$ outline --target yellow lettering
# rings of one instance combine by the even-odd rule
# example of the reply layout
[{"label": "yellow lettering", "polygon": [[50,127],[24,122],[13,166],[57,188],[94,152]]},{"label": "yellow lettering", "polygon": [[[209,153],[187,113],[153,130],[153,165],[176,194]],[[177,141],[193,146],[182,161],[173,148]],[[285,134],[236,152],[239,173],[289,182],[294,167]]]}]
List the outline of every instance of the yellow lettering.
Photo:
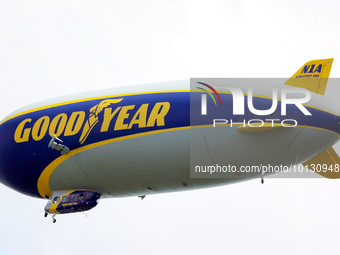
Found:
[{"label": "yellow lettering", "polygon": [[157,126],[163,126],[165,125],[164,118],[165,116],[168,112],[170,108],[170,103],[168,102],[159,102],[161,103],[156,103],[150,115],[147,123],[147,127],[152,127],[155,125],[155,121],[157,121]]},{"label": "yellow lettering", "polygon": [[45,135],[47,131],[49,125],[50,119],[48,116],[44,116],[40,118],[39,118],[34,125],[32,129],[32,138],[36,141],[38,141],[42,139]]},{"label": "yellow lettering", "polygon": [[126,106],[122,107],[122,108],[117,118],[116,123],[114,129],[115,130],[121,130],[129,128],[127,124],[124,124],[124,120],[129,117],[129,113],[128,115],[127,111],[130,110],[134,109],[135,105],[128,105],[130,106]]},{"label": "yellow lettering", "polygon": [[[51,122],[49,129],[49,133],[52,137],[54,135],[58,137],[59,136],[61,135],[64,130],[64,129],[66,125],[67,119],[67,115],[64,113],[60,113],[62,114],[57,115]],[[56,132],[57,124],[59,123],[57,131]],[[60,124],[59,122],[60,120]]]},{"label": "yellow lettering", "polygon": [[[25,124],[30,122],[33,120],[31,119],[25,119],[19,124],[16,130],[14,136],[14,141],[15,139],[16,143],[27,142],[29,140],[29,136],[31,128],[26,128],[25,131],[24,128]],[[23,129],[24,131],[23,133]]]},{"label": "yellow lettering", "polygon": [[122,107],[117,107],[112,114],[112,108],[106,108],[104,111],[104,116],[102,126],[100,132],[104,132],[108,131],[108,129],[112,119],[120,109]]},{"label": "yellow lettering", "polygon": [[85,114],[83,111],[79,111],[77,112],[73,112],[70,117],[65,129],[64,136],[69,136],[77,134],[81,128],[83,124],[85,118]]},{"label": "yellow lettering", "polygon": [[[138,110],[132,119],[129,125],[128,129],[132,129],[131,128],[134,124],[138,124],[138,127],[141,128],[146,127],[146,118],[148,106],[150,104],[143,104]],[[138,120],[137,118],[138,116]]]}]

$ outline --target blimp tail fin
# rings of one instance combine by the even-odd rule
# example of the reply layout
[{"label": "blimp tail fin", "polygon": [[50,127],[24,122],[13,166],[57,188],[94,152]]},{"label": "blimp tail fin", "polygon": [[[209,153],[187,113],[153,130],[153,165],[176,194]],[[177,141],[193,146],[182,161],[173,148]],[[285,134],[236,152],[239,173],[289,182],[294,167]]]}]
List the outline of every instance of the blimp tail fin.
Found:
[{"label": "blimp tail fin", "polygon": [[319,94],[324,95],[333,61],[333,57],[328,59],[324,59],[312,60],[306,63],[289,79],[284,83],[287,85],[308,89],[308,90]]},{"label": "blimp tail fin", "polygon": [[308,166],[308,169],[324,177],[331,179],[336,179],[340,178],[340,172],[339,168],[340,164],[340,159],[338,155],[332,147],[330,147],[330,148],[312,158],[304,163],[303,164],[304,166]]}]

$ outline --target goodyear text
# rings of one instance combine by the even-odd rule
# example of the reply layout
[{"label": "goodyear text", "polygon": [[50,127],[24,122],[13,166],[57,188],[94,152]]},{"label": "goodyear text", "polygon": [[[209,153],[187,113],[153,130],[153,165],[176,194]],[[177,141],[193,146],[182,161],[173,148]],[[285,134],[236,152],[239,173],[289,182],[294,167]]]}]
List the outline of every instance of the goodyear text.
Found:
[{"label": "goodyear text", "polygon": [[[100,132],[105,132],[130,129],[133,127],[143,128],[148,127],[161,126],[165,126],[165,117],[169,111],[170,107],[170,102],[158,102],[152,107],[151,111],[147,111],[150,107],[148,103],[143,104],[139,107],[135,105],[129,105],[114,107],[108,107],[111,105],[121,102],[123,98],[115,99],[104,100],[90,109],[88,115],[83,111],[78,111],[72,112],[69,116],[65,113],[61,113],[51,119],[49,116],[43,116],[35,120],[27,118],[20,122],[15,131],[14,135],[14,139],[16,143],[28,142],[31,138],[35,141],[39,141],[47,135],[52,136],[72,136],[81,133],[79,141],[82,145],[95,125],[100,125]],[[137,109],[132,115],[131,112]],[[98,118],[100,114],[102,118]]]}]

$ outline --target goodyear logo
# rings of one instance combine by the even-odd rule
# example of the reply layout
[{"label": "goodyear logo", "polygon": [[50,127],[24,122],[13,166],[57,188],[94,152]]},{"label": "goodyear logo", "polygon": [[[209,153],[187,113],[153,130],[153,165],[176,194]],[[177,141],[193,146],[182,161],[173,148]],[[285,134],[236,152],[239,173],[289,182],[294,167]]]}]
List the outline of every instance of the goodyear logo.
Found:
[{"label": "goodyear logo", "polygon": [[317,65],[317,66],[314,64],[310,65],[306,65],[302,68],[301,73],[301,75],[297,75],[296,78],[316,78],[320,77],[321,72],[322,68],[322,64]]},{"label": "goodyear logo", "polygon": [[[105,108],[109,105],[113,103],[117,103],[121,101],[123,99],[113,99],[109,100],[105,100],[91,108],[90,110],[90,114],[88,119],[86,122],[81,135],[80,139],[80,143],[83,144],[92,129],[98,122],[98,114]],[[115,111],[120,110],[117,107]]]},{"label": "goodyear logo", "polygon": [[103,119],[101,124],[100,132],[108,132],[112,121],[116,115],[116,119],[113,127],[113,131],[131,129],[134,125],[140,128],[159,126],[165,126],[165,121],[164,120],[170,108],[170,102],[157,102],[153,107],[150,114],[147,114],[149,106],[148,103],[141,105],[133,116],[131,120],[129,120],[130,115],[129,111],[135,109],[136,105],[117,106],[116,108],[108,107],[115,104],[121,102],[123,98],[117,99],[107,99],[94,106],[89,111],[87,119],[84,111],[78,111],[71,113],[69,119],[66,113],[60,113],[52,119],[48,116],[43,116],[41,117],[33,123],[31,118],[24,119],[17,127],[15,131],[14,138],[16,143],[28,142],[31,138],[36,141],[43,139],[47,134],[50,136],[56,135],[57,137],[62,135],[67,136],[72,136],[81,132],[79,143],[83,144],[91,132],[91,131],[99,122],[99,114],[103,113]]}]

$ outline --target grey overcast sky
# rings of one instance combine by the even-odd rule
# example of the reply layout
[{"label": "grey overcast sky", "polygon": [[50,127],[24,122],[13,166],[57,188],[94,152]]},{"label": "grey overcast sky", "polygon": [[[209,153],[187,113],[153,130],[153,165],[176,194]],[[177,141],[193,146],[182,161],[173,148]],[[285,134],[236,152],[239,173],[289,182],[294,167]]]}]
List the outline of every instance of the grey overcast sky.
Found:
[{"label": "grey overcast sky", "polygon": [[[283,1],[229,0],[137,1],[6,1],[0,2],[0,120],[19,107],[44,99],[97,89],[197,77],[289,77],[307,61],[320,58],[335,58],[330,77],[340,77],[340,5],[338,1],[303,1],[293,0]],[[0,254],[18,255],[57,254],[259,254],[339,254],[340,248],[340,181],[317,178],[307,179],[269,178],[262,186],[259,179],[232,185],[195,191],[148,196],[142,201],[135,197],[130,198],[101,200],[100,204],[88,213],[58,216],[58,222],[53,225],[50,218],[44,218],[42,211],[46,201],[27,197],[0,185]],[[340,89],[334,84],[326,89],[326,96],[337,101],[340,94]],[[335,147],[340,154],[340,146]]]}]

